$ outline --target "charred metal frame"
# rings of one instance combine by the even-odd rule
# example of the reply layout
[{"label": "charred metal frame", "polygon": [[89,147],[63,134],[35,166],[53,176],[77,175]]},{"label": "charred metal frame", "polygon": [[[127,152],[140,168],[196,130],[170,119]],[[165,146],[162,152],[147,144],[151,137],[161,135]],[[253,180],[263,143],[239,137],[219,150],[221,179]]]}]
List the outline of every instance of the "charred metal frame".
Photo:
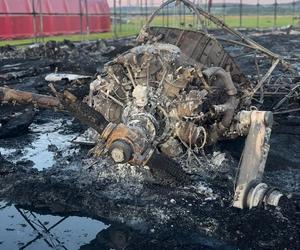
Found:
[{"label": "charred metal frame", "polygon": [[[272,65],[265,75],[261,78],[257,84],[253,89],[251,96],[253,96],[264,84],[268,78],[272,73],[277,65],[280,63],[286,68],[293,71],[293,67],[287,62],[279,55],[269,50],[243,34],[240,32],[229,27],[226,23],[210,13],[205,11],[204,9],[188,0],[169,0],[165,2],[150,16],[143,29],[146,30],[150,27],[150,24],[160,11],[165,7],[174,2],[178,3],[181,2],[195,13],[198,19],[202,25],[203,31],[207,33],[207,30],[204,23],[204,18],[209,20],[214,23],[218,27],[232,35],[241,41],[229,40],[221,39],[226,42],[231,43],[245,47],[250,48],[263,54],[268,57],[272,61]],[[218,38],[215,39],[219,40]]]}]

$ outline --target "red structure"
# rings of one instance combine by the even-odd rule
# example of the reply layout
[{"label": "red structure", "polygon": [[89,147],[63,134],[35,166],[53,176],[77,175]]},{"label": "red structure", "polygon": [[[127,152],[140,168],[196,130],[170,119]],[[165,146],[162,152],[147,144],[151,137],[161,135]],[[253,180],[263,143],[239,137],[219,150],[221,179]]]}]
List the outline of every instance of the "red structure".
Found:
[{"label": "red structure", "polygon": [[45,36],[65,34],[71,34],[93,32],[106,32],[111,30],[110,10],[108,5],[107,0],[0,0],[0,39],[5,39],[26,38],[38,36]]}]

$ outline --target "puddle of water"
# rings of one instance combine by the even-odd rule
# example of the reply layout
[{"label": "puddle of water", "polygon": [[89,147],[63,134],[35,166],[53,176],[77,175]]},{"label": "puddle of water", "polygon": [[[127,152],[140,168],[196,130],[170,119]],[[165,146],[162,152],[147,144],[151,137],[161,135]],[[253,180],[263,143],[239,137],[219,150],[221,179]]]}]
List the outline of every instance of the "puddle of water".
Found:
[{"label": "puddle of water", "polygon": [[64,217],[49,215],[40,215],[40,214],[16,207],[14,205],[8,206],[4,203],[0,201],[0,249],[19,249],[42,250],[53,249],[78,249],[82,246],[88,244],[95,239],[98,233],[110,227],[99,221],[88,218],[74,216]]},{"label": "puddle of water", "polygon": [[[22,153],[16,156],[12,159],[10,159],[13,163],[22,160],[30,160],[34,163],[34,167],[40,170],[47,168],[52,167],[55,162],[55,156],[57,152],[61,152],[63,157],[64,156],[76,150],[71,147],[75,145],[71,142],[78,134],[61,134],[62,128],[61,130],[63,120],[59,119],[41,125],[33,124],[30,126],[30,132],[34,137],[33,141],[21,148]],[[0,152],[4,157],[8,157],[16,152],[19,149],[9,148],[4,145],[0,145]],[[49,150],[50,145],[55,148],[58,150]]]}]

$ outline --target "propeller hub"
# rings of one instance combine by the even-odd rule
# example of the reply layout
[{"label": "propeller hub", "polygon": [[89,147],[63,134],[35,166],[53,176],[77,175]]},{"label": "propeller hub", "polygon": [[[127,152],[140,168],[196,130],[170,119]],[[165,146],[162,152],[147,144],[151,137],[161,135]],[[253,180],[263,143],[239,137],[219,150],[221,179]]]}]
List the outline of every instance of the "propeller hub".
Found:
[{"label": "propeller hub", "polygon": [[144,165],[148,160],[151,156],[153,152],[153,147],[152,142],[149,135],[145,129],[141,127],[142,125],[138,123],[134,123],[135,126],[131,125],[119,124],[115,126],[109,125],[110,129],[109,129],[102,134],[102,139],[104,139],[109,154],[113,160],[117,163],[125,163],[127,162],[133,165]]},{"label": "propeller hub", "polygon": [[112,144],[109,151],[111,157],[114,161],[116,163],[125,163],[131,160],[132,159],[133,151],[131,145],[130,146],[127,142],[120,140],[118,140],[113,143]]}]

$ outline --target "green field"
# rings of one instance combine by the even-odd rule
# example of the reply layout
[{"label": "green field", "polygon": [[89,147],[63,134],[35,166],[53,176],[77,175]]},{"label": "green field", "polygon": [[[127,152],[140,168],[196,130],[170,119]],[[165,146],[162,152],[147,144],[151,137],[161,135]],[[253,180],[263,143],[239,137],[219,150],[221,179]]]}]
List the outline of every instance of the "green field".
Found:
[{"label": "green field", "polygon": [[[112,28],[112,32],[92,34],[86,35],[87,34],[79,35],[67,35],[51,37],[40,38],[36,39],[27,39],[7,41],[0,41],[0,46],[9,45],[21,45],[33,43],[37,41],[40,42],[46,42],[50,40],[62,41],[66,39],[74,41],[90,40],[103,39],[108,39],[116,37],[120,37],[129,36],[137,34],[142,26],[146,21],[144,17],[136,17],[132,18],[128,17],[128,23],[116,24]],[[168,17],[166,16],[158,16],[154,19],[152,24],[158,26],[162,26],[181,27],[185,28],[196,29],[201,27],[198,23],[195,17],[191,15],[183,17],[173,15]],[[270,15],[271,16],[259,16],[259,23],[257,23],[257,16],[245,15],[242,20],[242,27],[247,28],[269,28],[274,27],[274,17]],[[277,16],[277,27],[280,27],[290,25],[290,24],[299,25],[299,20],[293,20],[293,15],[287,15],[283,16]],[[223,20],[231,27],[240,27],[240,23],[239,16],[228,16],[224,17],[219,18]],[[209,28],[215,28],[214,24],[208,23]]]},{"label": "green field", "polygon": [[[271,15],[259,16],[258,20],[257,17],[258,16],[244,15],[242,19],[242,28],[270,28],[274,26],[274,17]],[[171,16],[169,19],[169,25],[173,25],[178,27],[180,24],[187,26],[191,25],[194,27],[196,23],[196,19],[192,16],[181,17],[177,17]],[[286,26],[290,24],[296,24],[297,20],[293,20],[293,15],[285,15],[283,16],[277,16],[277,22],[276,26],[279,27]],[[219,16],[220,19],[225,21],[226,24],[233,28],[240,27],[240,20],[239,16]],[[167,24],[167,17],[157,16],[153,21],[153,25],[158,25]],[[209,27],[214,29],[214,25],[210,24]]]}]

